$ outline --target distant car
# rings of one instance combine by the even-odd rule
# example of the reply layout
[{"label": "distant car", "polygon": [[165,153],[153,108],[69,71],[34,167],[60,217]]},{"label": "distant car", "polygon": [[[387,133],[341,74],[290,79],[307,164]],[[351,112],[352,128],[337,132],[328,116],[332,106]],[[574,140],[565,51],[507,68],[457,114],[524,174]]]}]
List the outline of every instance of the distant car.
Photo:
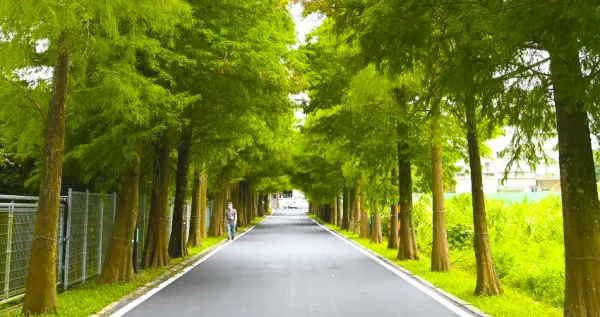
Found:
[{"label": "distant car", "polygon": [[284,208],[291,209],[298,209],[297,204],[296,202],[293,202],[287,206],[284,206]]}]

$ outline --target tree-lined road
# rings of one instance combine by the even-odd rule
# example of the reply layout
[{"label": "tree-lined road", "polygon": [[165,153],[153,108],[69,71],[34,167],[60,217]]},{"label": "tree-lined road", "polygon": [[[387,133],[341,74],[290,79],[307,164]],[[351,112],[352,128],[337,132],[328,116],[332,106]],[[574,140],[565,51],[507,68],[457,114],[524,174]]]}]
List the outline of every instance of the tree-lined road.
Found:
[{"label": "tree-lined road", "polygon": [[193,269],[127,313],[126,317],[203,316],[211,317],[250,316],[272,317],[293,316],[441,316],[457,316],[457,314],[390,271],[322,228],[304,215],[304,211],[285,211],[279,210],[238,240],[233,242]]}]

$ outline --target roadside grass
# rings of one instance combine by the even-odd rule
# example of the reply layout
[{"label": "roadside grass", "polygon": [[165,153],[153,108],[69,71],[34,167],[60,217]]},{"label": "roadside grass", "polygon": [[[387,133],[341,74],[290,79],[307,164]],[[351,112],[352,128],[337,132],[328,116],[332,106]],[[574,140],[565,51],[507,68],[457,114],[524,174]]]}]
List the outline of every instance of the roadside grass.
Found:
[{"label": "roadside grass", "polygon": [[340,229],[319,219],[313,215],[307,215],[330,229],[337,232],[385,258],[404,268],[413,274],[418,276],[449,293],[473,305],[483,312],[495,317],[513,317],[517,316],[540,317],[563,317],[563,311],[549,304],[537,301],[523,292],[507,285],[503,285],[504,294],[499,296],[478,296],[474,294],[476,283],[476,275],[454,268],[448,272],[430,272],[430,259],[422,256],[419,261],[400,261],[396,259],[397,251],[387,249],[387,242],[380,244],[372,244],[369,239],[360,239],[358,235]]},{"label": "roadside grass", "polygon": [[[188,256],[184,258],[172,259],[169,265],[162,268],[153,268],[138,270],[134,281],[121,284],[98,286],[95,278],[77,286],[73,287],[62,293],[58,294],[57,315],[62,317],[79,317],[88,316],[94,314],[113,302],[118,300],[157,278],[171,268],[211,247],[215,246],[225,239],[225,235],[218,237],[209,237],[202,240],[201,246],[193,248],[188,248]],[[245,232],[249,228],[257,224],[267,217],[260,217],[251,221],[248,226],[238,228],[239,233]],[[9,317],[23,316],[20,308],[5,315]],[[44,314],[40,317],[55,317],[56,315]]]}]

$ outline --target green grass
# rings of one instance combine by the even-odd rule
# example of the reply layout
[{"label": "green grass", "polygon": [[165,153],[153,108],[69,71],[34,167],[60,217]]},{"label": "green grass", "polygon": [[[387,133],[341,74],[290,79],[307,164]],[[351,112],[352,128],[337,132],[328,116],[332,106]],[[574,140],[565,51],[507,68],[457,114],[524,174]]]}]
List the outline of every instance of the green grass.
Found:
[{"label": "green grass", "polygon": [[471,304],[487,314],[496,317],[513,317],[517,316],[540,317],[555,317],[563,316],[563,311],[549,304],[537,301],[520,290],[503,284],[504,294],[500,296],[478,296],[474,294],[476,283],[476,277],[473,273],[453,268],[450,272],[430,272],[430,259],[425,257],[418,261],[400,261],[396,259],[397,251],[387,249],[387,243],[377,244],[372,244],[369,239],[361,239],[355,234],[344,231],[332,225],[324,223],[312,215],[309,216],[318,221],[330,229],[335,231],[393,262],[449,293]]},{"label": "green grass", "polygon": [[[203,239],[201,246],[188,249],[188,256],[184,258],[172,259],[170,265],[159,269],[149,269],[139,270],[134,281],[116,285],[110,285],[98,286],[95,279],[72,288],[58,295],[58,315],[66,317],[77,317],[86,316],[96,313],[111,303],[131,293],[140,287],[154,280],[174,266],[205,250],[218,244],[225,239],[225,235],[218,237],[211,237]],[[242,232],[261,221],[266,217],[260,217],[255,219],[247,226],[238,228],[238,232]],[[7,314],[7,317],[13,317],[22,316],[20,309]],[[54,316],[46,314],[41,316]]]}]

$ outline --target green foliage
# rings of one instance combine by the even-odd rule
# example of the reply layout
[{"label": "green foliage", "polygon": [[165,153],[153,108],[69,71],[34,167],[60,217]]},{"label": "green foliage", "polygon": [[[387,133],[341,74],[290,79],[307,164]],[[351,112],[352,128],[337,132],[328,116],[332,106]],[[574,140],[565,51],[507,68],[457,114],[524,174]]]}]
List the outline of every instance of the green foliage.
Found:
[{"label": "green foliage", "polygon": [[[550,196],[547,198],[533,203],[523,202],[511,204],[496,200],[486,200],[488,216],[488,228],[495,268],[504,285],[508,285],[520,289],[534,298],[560,308],[564,300],[564,254],[561,204],[560,197]],[[473,224],[472,215],[471,196],[464,194],[447,200],[445,204],[448,241],[453,268],[474,274],[476,271],[474,255],[472,251]],[[430,196],[421,196],[414,206],[417,241],[420,252],[427,256],[431,255],[431,226],[432,218]]]}]

